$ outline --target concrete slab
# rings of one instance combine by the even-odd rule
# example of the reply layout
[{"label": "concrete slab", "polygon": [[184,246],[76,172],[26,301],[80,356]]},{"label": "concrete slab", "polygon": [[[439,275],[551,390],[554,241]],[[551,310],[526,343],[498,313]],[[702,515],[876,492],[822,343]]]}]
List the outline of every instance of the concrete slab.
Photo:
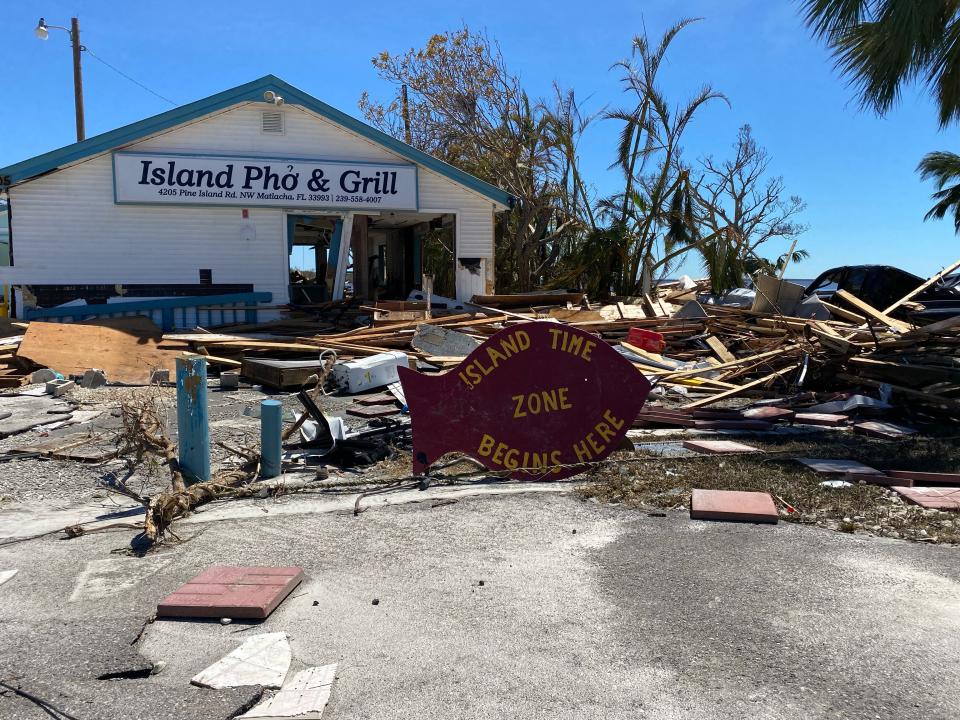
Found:
[{"label": "concrete slab", "polygon": [[745,444],[734,441],[722,440],[683,440],[683,446],[688,449],[707,454],[746,453],[758,453],[763,451],[758,448]]},{"label": "concrete slab", "polygon": [[[340,720],[475,718],[649,720],[837,719],[955,720],[960,681],[960,569],[955,548],[833,532],[787,522],[777,526],[697,521],[675,511],[651,519],[646,511],[586,502],[558,482],[561,491],[459,496],[460,502],[432,507],[430,491],[405,493],[405,505],[362,503],[371,510],[352,516],[353,493],[331,498],[308,495],[214,504],[218,514],[176,526],[185,541],[159,550],[175,563],[119,595],[65,605],[79,565],[109,556],[134,533],[96,533],[68,542],[52,537],[0,547],[0,567],[25,571],[0,589],[3,629],[0,666],[14,668],[20,685],[85,720],[194,720],[232,717],[253,707],[259,688],[212,690],[190,686],[189,679],[256,633],[286,631],[297,663],[289,672],[338,661],[338,674],[324,718]],[[299,566],[317,581],[306,581],[260,626],[206,622],[154,622],[136,639],[161,596],[211,563]],[[130,666],[135,653],[166,666],[159,675],[103,682],[97,675]],[[0,718],[47,718],[25,700],[0,693]],[[247,519],[228,519],[226,508],[252,510]],[[894,620],[878,621],[878,606]]]},{"label": "concrete slab", "polygon": [[854,460],[838,459],[800,458],[794,458],[796,461],[801,463],[818,473],[825,474],[837,474],[844,475],[849,474],[882,475],[881,471]]},{"label": "concrete slab", "polygon": [[733,521],[777,524],[779,517],[773,499],[769,493],[757,492],[693,489],[691,498],[690,515],[691,519]]},{"label": "concrete slab", "polygon": [[159,603],[157,609],[157,617],[257,619],[266,619],[279,603],[304,579],[303,570],[299,567],[251,567],[213,566],[183,585]]},{"label": "concrete slab", "polygon": [[201,687],[216,689],[258,685],[269,688],[280,688],[292,660],[292,653],[285,631],[256,635],[247,639],[234,651],[193,677],[190,683]]},{"label": "concrete slab", "polygon": [[955,510],[960,511],[960,487],[943,487],[939,488],[925,487],[915,487],[893,486],[892,489],[906,499],[925,508],[945,510]]},{"label": "concrete slab", "polygon": [[0,585],[2,585],[14,577],[19,571],[19,569],[14,569],[10,570],[4,570],[0,571]]},{"label": "concrete slab", "polygon": [[239,717],[260,720],[320,720],[324,709],[328,703],[337,668],[337,663],[323,666],[309,668],[299,673],[273,697],[259,704]]}]

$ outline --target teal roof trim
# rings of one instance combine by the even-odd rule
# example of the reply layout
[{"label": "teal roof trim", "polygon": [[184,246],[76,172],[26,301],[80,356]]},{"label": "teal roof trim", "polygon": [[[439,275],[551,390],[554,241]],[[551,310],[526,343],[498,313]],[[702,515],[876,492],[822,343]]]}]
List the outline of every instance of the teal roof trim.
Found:
[{"label": "teal roof trim", "polygon": [[270,90],[284,98],[285,103],[300,106],[315,113],[392,151],[414,163],[421,165],[504,206],[511,207],[514,202],[513,196],[499,188],[415,148],[325,103],[272,75],[268,75],[256,80],[142,120],[0,169],[0,186],[16,184],[55,170],[66,165],[130,144],[177,126],[244,102],[263,102],[263,92]]}]

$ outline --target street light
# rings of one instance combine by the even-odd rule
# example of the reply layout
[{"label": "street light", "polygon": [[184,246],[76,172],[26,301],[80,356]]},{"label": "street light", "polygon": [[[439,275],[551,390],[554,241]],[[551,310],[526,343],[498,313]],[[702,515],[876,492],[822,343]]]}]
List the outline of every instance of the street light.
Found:
[{"label": "street light", "polygon": [[85,139],[81,63],[81,51],[85,49],[80,43],[80,35],[78,19],[75,17],[71,18],[71,28],[47,24],[45,19],[41,17],[34,31],[38,39],[47,40],[49,36],[49,29],[59,29],[68,32],[71,39],[73,54],[73,63],[76,127],[77,140],[81,141]]}]

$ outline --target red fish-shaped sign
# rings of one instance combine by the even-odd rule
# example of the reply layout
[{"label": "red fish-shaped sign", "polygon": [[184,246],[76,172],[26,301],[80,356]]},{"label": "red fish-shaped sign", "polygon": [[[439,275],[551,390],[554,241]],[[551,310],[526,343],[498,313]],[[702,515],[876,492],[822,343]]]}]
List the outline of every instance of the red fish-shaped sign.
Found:
[{"label": "red fish-shaped sign", "polygon": [[401,367],[397,369],[411,416],[413,438],[414,472],[420,474],[444,454],[458,451],[474,457],[492,470],[509,471],[514,479],[560,479],[583,471],[585,463],[601,460],[618,447],[652,389],[645,377],[627,360],[598,337],[575,328],[551,322],[532,322],[515,325],[496,333],[464,359],[459,366],[441,376],[432,377]]}]

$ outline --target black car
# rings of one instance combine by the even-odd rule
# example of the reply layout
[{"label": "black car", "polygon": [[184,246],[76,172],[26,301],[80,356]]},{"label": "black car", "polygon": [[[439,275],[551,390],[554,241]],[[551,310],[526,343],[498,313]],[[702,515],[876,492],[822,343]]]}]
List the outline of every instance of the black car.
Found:
[{"label": "black car", "polygon": [[[826,271],[808,285],[805,292],[806,297],[813,294],[828,302],[833,302],[833,294],[842,289],[856,296],[873,307],[882,311],[908,294],[924,283],[925,279],[895,267],[883,265],[859,265],[838,267]],[[931,322],[960,314],[960,274],[955,273],[941,279],[909,300],[924,307],[921,311],[907,304],[893,311],[892,316],[919,322]]]}]

